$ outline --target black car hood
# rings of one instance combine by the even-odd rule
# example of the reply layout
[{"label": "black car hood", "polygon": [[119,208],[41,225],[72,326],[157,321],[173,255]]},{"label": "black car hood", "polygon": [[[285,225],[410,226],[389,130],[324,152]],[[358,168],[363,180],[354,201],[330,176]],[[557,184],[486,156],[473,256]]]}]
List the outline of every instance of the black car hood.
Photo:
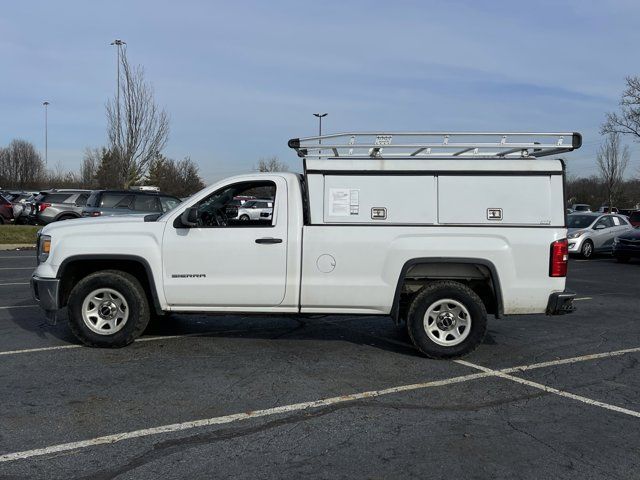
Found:
[{"label": "black car hood", "polygon": [[640,228],[636,228],[636,229],[618,236],[618,238],[625,239],[627,239],[640,240]]}]

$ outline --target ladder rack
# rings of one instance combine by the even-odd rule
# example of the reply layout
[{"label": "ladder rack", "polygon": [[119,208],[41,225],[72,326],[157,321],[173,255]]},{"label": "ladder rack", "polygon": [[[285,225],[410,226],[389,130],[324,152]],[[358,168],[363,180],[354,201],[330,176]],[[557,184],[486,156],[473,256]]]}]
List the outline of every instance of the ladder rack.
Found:
[{"label": "ladder rack", "polygon": [[580,147],[582,143],[581,134],[575,132],[567,133],[534,133],[424,132],[349,132],[293,139],[288,142],[289,147],[296,150],[299,157],[328,158],[406,158],[525,158],[529,159],[569,152]]}]

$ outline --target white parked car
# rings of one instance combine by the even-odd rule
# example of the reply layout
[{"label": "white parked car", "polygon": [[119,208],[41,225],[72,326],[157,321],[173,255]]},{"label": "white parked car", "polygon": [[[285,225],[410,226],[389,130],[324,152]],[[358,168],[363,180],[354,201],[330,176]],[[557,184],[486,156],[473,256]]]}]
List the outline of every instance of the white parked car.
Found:
[{"label": "white parked car", "polygon": [[567,216],[568,235],[569,253],[579,255],[586,259],[592,258],[595,253],[610,253],[613,247],[614,239],[618,236],[634,229],[627,218],[621,215],[610,214],[584,213],[574,213]]},{"label": "white parked car", "polygon": [[[132,343],[144,331],[151,315],[165,312],[380,315],[405,324],[416,348],[431,358],[451,358],[470,352],[484,339],[488,315],[571,313],[574,293],[565,291],[568,250],[563,196],[564,166],[562,160],[542,158],[580,148],[582,138],[577,133],[541,134],[349,133],[290,140],[289,144],[303,159],[304,175],[276,172],[247,174],[223,180],[192,196],[177,208],[159,216],[136,217],[128,216],[55,223],[44,227],[38,238],[38,265],[31,280],[34,297],[51,318],[67,306],[70,328],[80,341],[90,346],[119,347]],[[272,216],[246,222],[228,218],[230,201],[256,192],[273,199]]]}]

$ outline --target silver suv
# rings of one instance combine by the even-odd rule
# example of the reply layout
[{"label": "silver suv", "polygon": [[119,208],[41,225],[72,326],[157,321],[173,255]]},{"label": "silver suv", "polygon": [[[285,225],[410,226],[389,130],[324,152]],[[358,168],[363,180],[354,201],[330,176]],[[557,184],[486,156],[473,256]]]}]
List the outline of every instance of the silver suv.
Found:
[{"label": "silver suv", "polygon": [[568,250],[570,254],[578,254],[587,259],[592,257],[594,253],[607,252],[611,252],[615,238],[620,235],[632,230],[633,227],[625,217],[619,215],[609,214],[600,215],[592,213],[574,213],[567,216],[568,236]]},{"label": "silver suv", "polygon": [[257,199],[255,200],[248,200],[242,205],[238,207],[237,219],[242,221],[255,220],[271,220],[273,211],[273,200],[269,199]]},{"label": "silver suv", "polygon": [[160,192],[142,190],[98,190],[92,192],[81,214],[86,217],[93,217],[119,215],[165,213],[174,208],[181,203],[180,199]]},{"label": "silver suv", "polygon": [[72,190],[62,189],[42,192],[30,203],[29,223],[46,225],[52,222],[73,219],[82,217],[82,211],[90,194],[90,190]]}]

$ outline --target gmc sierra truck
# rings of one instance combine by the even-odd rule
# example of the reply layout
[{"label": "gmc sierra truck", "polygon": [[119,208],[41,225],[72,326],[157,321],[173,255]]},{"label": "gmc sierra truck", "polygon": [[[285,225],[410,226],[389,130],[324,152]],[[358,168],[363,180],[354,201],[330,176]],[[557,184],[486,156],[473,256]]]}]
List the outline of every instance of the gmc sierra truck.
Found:
[{"label": "gmc sierra truck", "polygon": [[[33,295],[50,317],[67,307],[70,329],[87,346],[123,347],[142,335],[151,317],[171,312],[362,315],[388,316],[396,323],[405,324],[417,349],[431,358],[453,358],[470,352],[484,339],[488,315],[571,313],[574,294],[565,290],[568,251],[564,196],[564,162],[560,159],[546,159],[580,147],[581,137],[576,133],[398,133],[376,132],[335,134],[288,141],[303,161],[303,173],[254,173],[228,178],[202,190],[165,214],[77,219],[48,225],[38,234],[38,264],[31,281]],[[269,199],[274,203],[271,215],[248,220],[229,217],[229,206],[246,197]]]}]

